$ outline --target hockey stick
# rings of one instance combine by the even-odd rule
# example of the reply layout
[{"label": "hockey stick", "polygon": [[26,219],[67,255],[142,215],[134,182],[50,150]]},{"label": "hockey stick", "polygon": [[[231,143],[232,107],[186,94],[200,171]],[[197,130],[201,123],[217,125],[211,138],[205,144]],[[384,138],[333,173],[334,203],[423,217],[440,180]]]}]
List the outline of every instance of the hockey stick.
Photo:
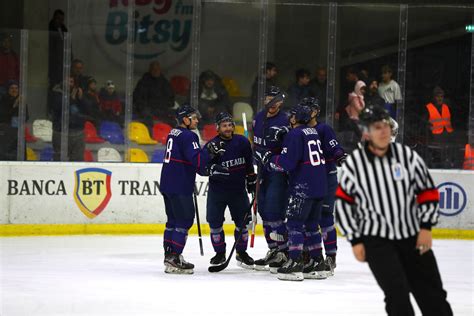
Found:
[{"label": "hockey stick", "polygon": [[258,167],[256,183],[255,193],[252,205],[253,209],[252,216],[251,234],[250,241],[250,247],[252,248],[254,247],[255,233],[257,222],[257,202],[258,194],[260,187],[260,176],[261,178],[260,171],[261,167]]},{"label": "hockey stick", "polygon": [[229,264],[238,243],[241,239],[245,228],[247,224],[246,223],[247,220],[251,212],[251,208],[253,205],[255,198],[256,197],[254,197],[251,202],[249,207],[244,217],[243,222],[240,228],[240,232],[238,236],[234,242],[233,246],[227,259],[223,264],[214,266],[209,266],[208,271],[212,273],[219,272],[225,269]]},{"label": "hockey stick", "polygon": [[194,189],[193,197],[194,195],[194,200],[196,217],[198,232],[199,240],[200,252],[201,256],[204,256],[203,246],[201,229],[200,222],[198,206],[197,199],[196,190],[196,186]]}]

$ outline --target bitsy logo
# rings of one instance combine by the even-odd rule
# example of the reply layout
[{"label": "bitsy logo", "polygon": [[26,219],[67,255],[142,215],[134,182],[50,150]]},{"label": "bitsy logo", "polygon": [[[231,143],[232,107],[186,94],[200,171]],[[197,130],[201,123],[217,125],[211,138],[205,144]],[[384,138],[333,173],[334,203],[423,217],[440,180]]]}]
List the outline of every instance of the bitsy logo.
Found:
[{"label": "bitsy logo", "polygon": [[465,209],[467,202],[467,195],[464,189],[459,185],[455,183],[451,182],[444,182],[437,187],[439,191],[440,199],[439,201],[440,213],[445,216],[454,216],[460,213]]},{"label": "bitsy logo", "polygon": [[74,199],[80,210],[89,218],[94,218],[102,212],[109,202],[112,195],[111,188],[111,172],[107,170],[98,168],[88,168],[75,171],[75,176]]}]

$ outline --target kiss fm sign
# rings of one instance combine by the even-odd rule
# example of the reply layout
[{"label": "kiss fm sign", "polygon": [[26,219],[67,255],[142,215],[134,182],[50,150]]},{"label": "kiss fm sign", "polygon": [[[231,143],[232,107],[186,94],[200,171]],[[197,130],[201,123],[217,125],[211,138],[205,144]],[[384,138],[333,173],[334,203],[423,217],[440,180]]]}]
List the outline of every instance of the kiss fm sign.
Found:
[{"label": "kiss fm sign", "polygon": [[[149,62],[153,60],[159,60],[163,68],[170,69],[183,62],[190,54],[192,27],[193,0],[135,0],[133,24],[135,32],[133,40],[134,44],[134,56],[136,65],[141,72],[147,70]],[[87,11],[90,20],[87,22],[91,27],[99,49],[108,58],[114,59],[117,63],[123,64],[127,41],[129,22],[128,11],[131,1],[127,0],[103,0],[101,1],[90,1],[90,7]],[[77,22],[72,24],[72,32],[81,33],[82,17],[73,17]],[[79,27],[75,32],[74,24]]]}]

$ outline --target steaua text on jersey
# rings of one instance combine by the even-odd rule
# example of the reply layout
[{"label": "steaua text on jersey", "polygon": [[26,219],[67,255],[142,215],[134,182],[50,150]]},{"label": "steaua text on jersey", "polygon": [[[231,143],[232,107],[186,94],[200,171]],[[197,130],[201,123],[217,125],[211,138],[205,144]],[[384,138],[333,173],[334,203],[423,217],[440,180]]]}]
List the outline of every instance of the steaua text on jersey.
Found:
[{"label": "steaua text on jersey", "polygon": [[270,161],[270,168],[277,170],[283,170],[289,172],[289,194],[300,194],[307,198],[323,198],[327,193],[327,175],[321,141],[316,129],[302,125],[290,130],[286,136],[283,143],[283,149],[280,155],[273,156]]},{"label": "steaua text on jersey", "polygon": [[177,127],[170,131],[166,144],[166,150],[164,158],[160,181],[160,190],[165,193],[171,194],[188,195],[193,193],[194,189],[196,174],[202,168],[201,159],[201,149],[199,145],[199,140],[197,134],[185,128]]}]

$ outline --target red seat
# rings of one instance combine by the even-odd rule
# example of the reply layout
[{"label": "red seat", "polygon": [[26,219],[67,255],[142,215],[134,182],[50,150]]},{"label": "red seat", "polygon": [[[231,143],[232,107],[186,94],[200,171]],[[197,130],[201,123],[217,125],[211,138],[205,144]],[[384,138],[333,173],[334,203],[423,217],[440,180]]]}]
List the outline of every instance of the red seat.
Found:
[{"label": "red seat", "polygon": [[83,158],[84,162],[93,162],[94,160],[92,152],[88,149],[85,149],[84,152]]},{"label": "red seat", "polygon": [[86,121],[85,124],[84,128],[85,140],[86,143],[102,143],[106,141],[102,138],[98,136],[97,131],[94,125],[94,124],[89,121]]},{"label": "red seat", "polygon": [[31,133],[28,126],[25,126],[25,139],[27,143],[32,143],[37,141],[37,138],[31,134]]},{"label": "red seat", "polygon": [[170,83],[175,94],[183,96],[187,96],[189,94],[190,86],[191,85],[190,81],[187,77],[183,76],[174,76],[170,78]]},{"label": "red seat", "polygon": [[202,136],[205,141],[208,141],[218,135],[216,128],[217,127],[213,124],[203,125]]},{"label": "red seat", "polygon": [[153,139],[154,139],[162,144],[166,144],[167,137],[172,128],[171,126],[165,123],[155,123],[153,127]]}]

